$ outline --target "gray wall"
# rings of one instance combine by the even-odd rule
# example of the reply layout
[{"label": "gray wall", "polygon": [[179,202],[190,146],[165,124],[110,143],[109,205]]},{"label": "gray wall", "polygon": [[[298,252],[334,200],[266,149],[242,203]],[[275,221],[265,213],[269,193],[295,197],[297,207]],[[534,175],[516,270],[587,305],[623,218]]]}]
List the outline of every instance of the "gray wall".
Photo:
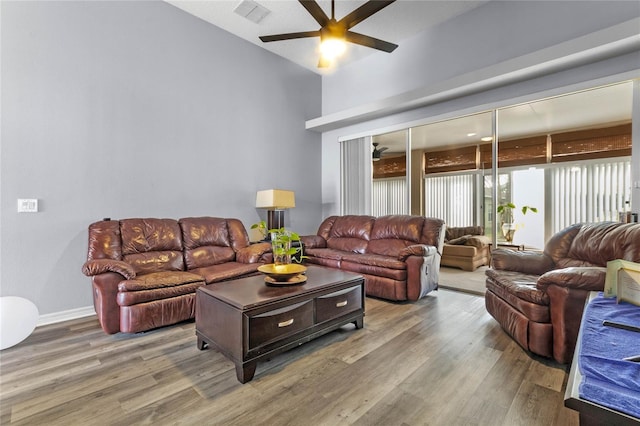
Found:
[{"label": "gray wall", "polygon": [[391,54],[377,52],[360,61],[341,67],[334,72],[323,77],[323,115],[412,90],[434,85],[446,80],[569,40],[598,31],[640,16],[640,1],[491,1],[479,7],[436,26],[400,43],[398,48]]},{"label": "gray wall", "polygon": [[[240,218],[247,227],[266,216],[254,207],[256,190],[275,188],[295,190],[297,207],[287,212],[287,225],[301,233],[315,232],[321,219],[321,135],[304,129],[304,121],[321,114],[321,77],[162,2],[1,2],[1,82],[2,86],[0,260],[1,296],[18,295],[34,301],[43,315],[92,305],[90,279],[81,275],[81,266],[86,259],[87,225],[102,218],[211,216]],[[17,198],[39,198],[40,213],[16,213]]]},{"label": "gray wall", "polygon": [[[332,74],[323,77],[323,114],[341,114],[373,103],[384,104],[388,98],[426,88],[446,87],[447,80],[463,75],[472,75],[480,70],[499,67],[501,63],[582,37],[640,17],[640,2],[590,1],[586,2],[566,1],[542,2],[538,1],[498,2],[492,1],[400,43],[399,48],[391,54],[376,53],[356,63],[342,67]],[[558,88],[578,89],[584,82],[605,81],[613,75],[630,74],[637,79],[640,66],[640,52],[637,51],[585,64],[562,71],[540,76],[533,79],[403,112],[344,126],[323,133],[323,189],[323,216],[340,213],[340,188],[339,183],[340,158],[338,138],[356,137],[409,127],[411,123],[426,122],[448,118],[510,104],[509,100],[529,101],[536,99],[534,94],[558,92]],[[640,139],[635,138],[634,151],[640,150]],[[637,177],[640,164],[634,164]],[[634,190],[634,197],[640,197],[639,190]]]}]

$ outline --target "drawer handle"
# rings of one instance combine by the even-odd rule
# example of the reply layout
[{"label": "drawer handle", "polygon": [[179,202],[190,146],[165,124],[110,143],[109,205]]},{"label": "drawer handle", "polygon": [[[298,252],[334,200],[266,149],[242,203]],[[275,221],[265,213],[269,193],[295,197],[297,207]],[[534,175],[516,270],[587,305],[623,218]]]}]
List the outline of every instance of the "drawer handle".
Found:
[{"label": "drawer handle", "polygon": [[348,301],[346,300],[341,302],[336,303],[336,307],[343,307],[347,305],[348,303]]},{"label": "drawer handle", "polygon": [[278,327],[280,328],[289,326],[293,324],[294,320],[292,317],[291,319],[281,322],[278,323]]}]

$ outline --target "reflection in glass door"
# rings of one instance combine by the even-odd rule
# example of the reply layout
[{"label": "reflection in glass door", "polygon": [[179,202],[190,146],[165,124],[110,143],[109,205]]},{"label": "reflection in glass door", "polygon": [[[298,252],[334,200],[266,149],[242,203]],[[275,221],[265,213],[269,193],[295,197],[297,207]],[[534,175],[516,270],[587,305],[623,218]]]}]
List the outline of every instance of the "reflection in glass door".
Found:
[{"label": "reflection in glass door", "polygon": [[409,129],[375,136],[372,139],[371,157],[372,165],[372,215],[377,217],[385,215],[398,214],[408,214],[407,202],[408,198],[407,171],[407,161],[406,148]]},{"label": "reflection in glass door", "polygon": [[491,113],[486,112],[425,125],[412,129],[412,147],[422,149],[424,160],[423,164],[424,178],[424,215],[443,219],[448,227],[465,227],[483,225],[482,176],[479,161],[479,147],[488,136],[491,141]]},{"label": "reflection in glass door", "polygon": [[[361,159],[374,169],[364,177],[374,188],[366,206],[372,204],[372,214],[419,214],[441,218],[450,226],[484,225],[485,234],[491,236],[495,228],[497,242],[508,242],[500,226],[505,221],[516,227],[512,242],[519,247],[541,248],[552,235],[573,223],[620,219],[629,211],[631,200],[631,131],[633,82],[618,84],[424,125],[400,131],[373,136],[371,147],[371,163],[365,151]],[[499,118],[497,141],[497,170],[493,170],[493,139],[492,116],[494,112]],[[503,212],[496,214],[499,205],[511,206],[509,218]],[[497,182],[494,190],[492,178],[494,172]]]}]

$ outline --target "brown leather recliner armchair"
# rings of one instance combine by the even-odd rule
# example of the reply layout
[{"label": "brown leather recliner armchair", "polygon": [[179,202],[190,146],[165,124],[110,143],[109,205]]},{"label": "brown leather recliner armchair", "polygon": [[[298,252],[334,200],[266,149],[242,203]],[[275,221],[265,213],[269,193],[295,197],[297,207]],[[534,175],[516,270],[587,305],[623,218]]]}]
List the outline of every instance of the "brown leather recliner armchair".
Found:
[{"label": "brown leather recliner armchair", "polygon": [[526,350],[545,357],[551,357],[561,363],[569,363],[572,359],[586,298],[590,291],[602,291],[604,287],[607,261],[618,259],[640,262],[640,224],[627,224],[612,222],[603,222],[592,224],[575,224],[557,233],[547,243],[543,253],[497,249],[492,252],[491,268],[486,271],[486,290],[485,301],[487,310],[516,341]]}]

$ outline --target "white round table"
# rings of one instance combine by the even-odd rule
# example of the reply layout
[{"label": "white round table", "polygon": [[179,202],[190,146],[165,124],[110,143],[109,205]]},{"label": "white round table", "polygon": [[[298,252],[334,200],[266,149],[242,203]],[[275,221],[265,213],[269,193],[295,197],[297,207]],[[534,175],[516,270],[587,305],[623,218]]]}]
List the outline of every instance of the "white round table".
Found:
[{"label": "white round table", "polygon": [[39,316],[39,312],[35,304],[29,300],[21,297],[11,296],[0,297],[0,350],[11,347],[19,343],[28,337],[36,327]]}]

